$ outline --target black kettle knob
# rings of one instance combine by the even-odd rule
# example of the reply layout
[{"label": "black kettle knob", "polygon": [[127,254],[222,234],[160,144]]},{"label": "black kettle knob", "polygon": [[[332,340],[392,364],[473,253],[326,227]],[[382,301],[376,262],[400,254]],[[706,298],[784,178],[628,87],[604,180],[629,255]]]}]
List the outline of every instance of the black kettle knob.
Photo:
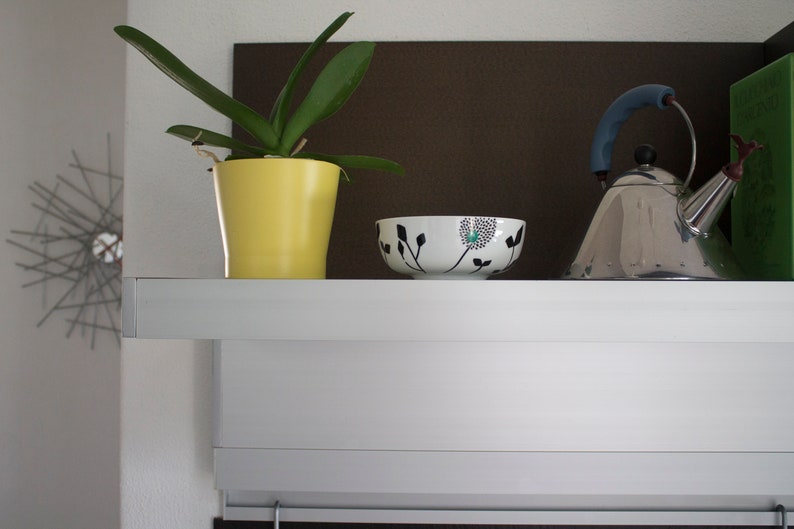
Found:
[{"label": "black kettle knob", "polygon": [[634,154],[635,161],[640,165],[653,165],[656,159],[657,154],[653,146],[648,144],[643,144],[636,147]]}]

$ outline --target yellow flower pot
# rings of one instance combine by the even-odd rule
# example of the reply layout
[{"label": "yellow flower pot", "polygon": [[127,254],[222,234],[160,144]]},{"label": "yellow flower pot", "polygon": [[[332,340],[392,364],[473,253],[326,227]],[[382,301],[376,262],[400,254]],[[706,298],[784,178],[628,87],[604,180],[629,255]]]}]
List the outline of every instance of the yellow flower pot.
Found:
[{"label": "yellow flower pot", "polygon": [[336,200],[340,171],[338,166],[323,161],[283,158],[262,158],[233,160],[217,163],[213,169],[217,205],[225,255],[225,273],[227,278],[324,279],[326,274],[326,260]]}]

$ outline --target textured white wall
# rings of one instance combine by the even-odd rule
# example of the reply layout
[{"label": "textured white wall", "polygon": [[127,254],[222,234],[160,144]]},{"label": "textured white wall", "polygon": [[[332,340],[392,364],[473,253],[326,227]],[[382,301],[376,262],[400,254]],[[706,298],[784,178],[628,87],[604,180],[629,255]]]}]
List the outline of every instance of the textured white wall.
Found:
[{"label": "textured white wall", "polygon": [[[119,348],[114,338],[101,333],[93,351],[89,341],[75,334],[68,340],[63,315],[56,314],[39,329],[34,326],[44,313],[40,287],[20,288],[23,283],[37,278],[13,264],[18,261],[32,263],[31,256],[4,242],[0,246],[0,526],[17,528],[110,529],[119,525]],[[33,229],[40,215],[31,206],[35,195],[26,187],[36,181],[52,187],[56,174],[70,175],[73,148],[87,166],[106,167],[106,134],[111,133],[113,145],[112,157],[115,173],[122,173],[124,90],[124,48],[108,29],[125,19],[125,0],[4,0],[0,28],[0,155],[1,165],[0,222],[4,239],[9,238],[11,229]]]},{"label": "textured white wall", "polygon": [[[128,22],[155,36],[200,73],[224,89],[230,89],[233,42],[310,41],[330,20],[346,9],[357,13],[335,37],[339,40],[560,40],[711,41],[761,42],[794,19],[794,3],[789,0],[746,2],[667,0],[507,0],[486,2],[470,0],[303,0],[299,2],[264,0],[170,0],[129,0]],[[210,344],[199,342],[127,341],[123,345],[122,390],[122,524],[125,529],[178,527],[211,528],[211,517],[219,512],[220,499],[212,484]],[[161,132],[173,123],[191,123],[222,131],[231,129],[227,122],[161,75],[135,52],[129,51],[127,97],[125,220],[125,276],[221,277],[224,269],[212,187],[205,160],[198,159],[183,141],[168,137]]]}]

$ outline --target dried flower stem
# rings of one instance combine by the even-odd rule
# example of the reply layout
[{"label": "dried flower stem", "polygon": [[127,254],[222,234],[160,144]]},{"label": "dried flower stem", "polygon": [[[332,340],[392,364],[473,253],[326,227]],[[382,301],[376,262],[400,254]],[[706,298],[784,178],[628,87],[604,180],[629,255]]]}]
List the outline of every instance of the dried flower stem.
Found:
[{"label": "dried flower stem", "polygon": [[220,163],[221,160],[212,152],[204,149],[199,148],[205,144],[199,140],[199,139],[203,131],[199,131],[199,132],[193,140],[191,144],[195,149],[197,153],[200,157],[210,158],[216,163]]}]

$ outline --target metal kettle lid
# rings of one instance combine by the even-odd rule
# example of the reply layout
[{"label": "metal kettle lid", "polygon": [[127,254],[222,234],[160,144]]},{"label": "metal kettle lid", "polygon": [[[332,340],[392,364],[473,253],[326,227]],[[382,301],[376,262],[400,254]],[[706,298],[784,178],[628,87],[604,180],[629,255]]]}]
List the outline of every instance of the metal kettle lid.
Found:
[{"label": "metal kettle lid", "polygon": [[681,186],[682,182],[675,176],[663,169],[653,166],[656,159],[656,151],[652,145],[644,144],[639,146],[635,149],[634,156],[635,160],[639,165],[635,168],[620,175],[611,183],[610,188],[623,186],[644,185],[666,185]]}]

